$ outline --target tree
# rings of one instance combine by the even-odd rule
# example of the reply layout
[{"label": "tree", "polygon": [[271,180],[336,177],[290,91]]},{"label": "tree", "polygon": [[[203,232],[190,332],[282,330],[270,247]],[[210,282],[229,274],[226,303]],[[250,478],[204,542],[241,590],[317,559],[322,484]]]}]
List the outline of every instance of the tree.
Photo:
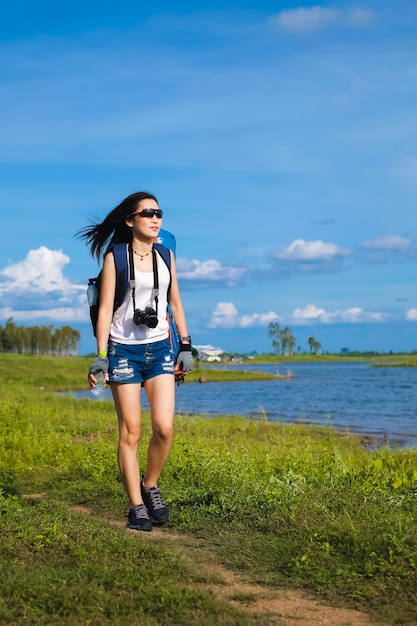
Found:
[{"label": "tree", "polygon": [[283,354],[289,354],[289,355],[293,354],[296,343],[296,340],[290,328],[287,326],[280,332],[281,338],[281,342],[282,350]]},{"label": "tree", "polygon": [[308,338],[308,343],[310,347],[310,354],[312,353],[316,355],[317,355],[320,349],[321,345],[315,338],[311,336],[311,337]]},{"label": "tree", "polygon": [[271,322],[269,325],[269,335],[272,339],[272,344],[276,353],[279,354],[293,354],[296,343],[296,340],[291,330],[288,326],[282,329],[281,328],[278,322]]},{"label": "tree", "polygon": [[68,326],[57,328],[53,326],[47,326],[17,327],[14,322],[13,318],[9,318],[4,328],[0,327],[0,351],[5,352],[11,352],[21,354],[56,354],[60,355],[69,354],[76,354],[81,336],[80,332]]},{"label": "tree", "polygon": [[268,329],[269,335],[272,339],[272,344],[276,354],[280,354],[281,352],[282,341],[281,340],[281,330],[280,326],[278,322],[270,322]]},{"label": "tree", "polygon": [[12,317],[7,320],[3,333],[3,339],[2,343],[3,345],[3,349],[7,352],[11,352],[18,353],[18,332],[16,326]]}]

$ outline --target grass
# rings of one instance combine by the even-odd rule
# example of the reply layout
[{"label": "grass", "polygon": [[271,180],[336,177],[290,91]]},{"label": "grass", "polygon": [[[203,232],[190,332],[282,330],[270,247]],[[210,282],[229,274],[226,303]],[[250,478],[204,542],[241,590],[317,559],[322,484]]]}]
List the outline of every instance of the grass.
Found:
[{"label": "grass", "polygon": [[241,363],[264,364],[286,363],[297,362],[317,363],[336,362],[383,362],[387,364],[402,362],[406,363],[410,362],[416,364],[416,355],[411,353],[400,354],[384,353],[355,353],[341,354],[335,353],[331,354],[295,353],[291,355],[287,355],[270,353],[251,355],[251,357],[243,357]]},{"label": "grass", "polygon": [[378,367],[417,367],[417,355],[404,355],[391,360],[383,359],[374,363],[373,366]]},{"label": "grass", "polygon": [[[174,448],[160,483],[172,511],[171,531],[190,537],[229,568],[245,573],[252,581],[274,588],[293,588],[312,592],[329,603],[358,607],[391,624],[417,624],[415,593],[417,582],[417,450],[364,449],[356,438],[337,433],[333,429],[250,421],[237,417],[208,419],[177,417]],[[110,522],[126,519],[126,498],[120,482],[116,459],[117,431],[114,409],[110,402],[92,402],[54,393],[84,387],[89,359],[3,355],[0,364],[0,534],[0,624],[155,624],[262,625],[262,619],[215,598],[205,587],[207,576],[198,564],[188,563],[178,550],[154,544],[140,534],[132,536]],[[142,459],[150,435],[149,422],[145,415],[141,451]],[[78,512],[80,505],[93,511],[90,517]],[[44,493],[42,498],[26,495]]]},{"label": "grass", "polygon": [[203,376],[206,382],[219,382],[234,381],[238,380],[242,382],[248,382],[258,380],[273,380],[286,378],[286,376],[282,375],[265,372],[229,369],[225,366],[220,365],[216,367],[200,367],[195,369],[187,375],[186,380],[188,382],[197,382]]}]

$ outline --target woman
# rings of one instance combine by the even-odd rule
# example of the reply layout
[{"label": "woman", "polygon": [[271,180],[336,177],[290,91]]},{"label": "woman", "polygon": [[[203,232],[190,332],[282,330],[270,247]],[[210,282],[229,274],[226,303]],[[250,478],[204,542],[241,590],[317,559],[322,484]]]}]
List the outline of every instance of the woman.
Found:
[{"label": "woman", "polygon": [[[191,342],[178,286],[174,256],[171,252],[171,272],[153,244],[162,225],[162,212],[154,195],[144,192],[137,192],[124,199],[103,221],[80,231],[80,236],[87,241],[92,255],[99,259],[105,249],[96,336],[98,356],[89,371],[89,388],[94,388],[97,382],[95,374],[102,369],[110,385],[118,417],[119,427],[118,461],[122,480],[129,500],[128,527],[151,532],[152,526],[166,523],[171,517],[157,483],[169,455],[173,437],[175,386],[174,369],[181,365],[182,375],[192,370]],[[129,287],[121,306],[113,312],[116,286],[116,270],[112,249],[114,244],[122,242],[133,248],[129,255],[134,259],[134,288]],[[141,426],[140,390],[143,385],[149,401],[152,424],[152,434],[147,453],[146,475],[141,480],[137,453]],[[168,294],[171,309],[180,340],[180,351],[175,364],[170,342],[167,315]],[[155,277],[159,285],[155,293]]]}]

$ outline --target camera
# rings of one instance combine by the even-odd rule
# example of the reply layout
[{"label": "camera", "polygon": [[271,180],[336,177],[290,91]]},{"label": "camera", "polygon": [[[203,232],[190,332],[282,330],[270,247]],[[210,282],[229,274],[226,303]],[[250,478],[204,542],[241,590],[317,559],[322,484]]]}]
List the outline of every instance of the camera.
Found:
[{"label": "camera", "polygon": [[143,324],[151,328],[155,328],[158,324],[158,319],[156,311],[151,307],[147,306],[144,310],[135,309],[133,318],[133,322],[137,325],[141,325]]}]

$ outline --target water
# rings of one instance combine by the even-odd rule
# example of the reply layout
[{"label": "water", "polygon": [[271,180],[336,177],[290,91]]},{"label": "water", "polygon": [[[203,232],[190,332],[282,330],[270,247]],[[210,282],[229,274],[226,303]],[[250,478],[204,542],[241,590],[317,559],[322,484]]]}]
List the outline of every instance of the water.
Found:
[{"label": "water", "polygon": [[[209,383],[186,383],[176,388],[176,411],[185,414],[202,414],[207,416],[236,414],[254,418],[265,416],[269,421],[299,422],[323,425],[329,420],[334,429],[373,436],[401,446],[417,446],[417,368],[375,368],[366,363],[339,363],[293,363],[288,365],[296,378],[285,380]],[[238,365],[226,367],[277,373],[277,365]],[[285,373],[285,364],[279,364],[280,373]],[[149,407],[144,393],[143,407]]]}]

